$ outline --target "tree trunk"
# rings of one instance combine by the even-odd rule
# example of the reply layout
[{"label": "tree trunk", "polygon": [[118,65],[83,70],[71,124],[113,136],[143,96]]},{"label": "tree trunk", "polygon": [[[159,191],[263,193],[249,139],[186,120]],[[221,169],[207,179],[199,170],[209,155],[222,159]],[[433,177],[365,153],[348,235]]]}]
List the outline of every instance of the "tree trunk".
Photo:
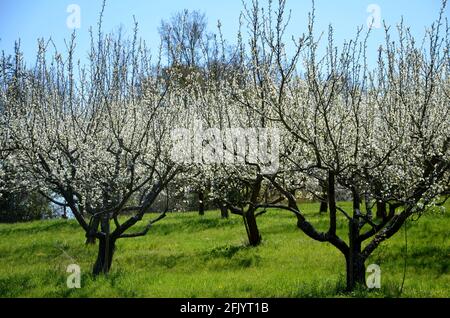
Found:
[{"label": "tree trunk", "polygon": [[228,209],[225,205],[222,204],[221,206],[220,204],[221,218],[227,219],[225,218],[229,218],[229,214]]},{"label": "tree trunk", "polygon": [[346,287],[349,292],[353,291],[357,285],[365,286],[365,274],[366,270],[365,266],[365,262],[363,258],[360,254],[350,252],[351,256],[349,255],[346,259],[346,266],[347,280]]},{"label": "tree trunk", "polygon": [[115,249],[115,239],[111,238],[110,233],[110,223],[109,216],[106,214],[102,216],[101,223],[101,230],[104,236],[99,237],[99,246],[97,258],[93,268],[93,274],[96,276],[102,274],[108,274],[110,270]]},{"label": "tree trunk", "polygon": [[383,202],[377,201],[377,209],[376,214],[377,218],[381,219],[385,219],[387,214],[386,208],[386,204]]},{"label": "tree trunk", "polygon": [[376,216],[377,218],[382,219],[384,220],[387,216],[386,205],[386,203],[382,201],[380,201],[380,198],[382,198],[382,185],[379,183],[377,183],[375,189],[376,206],[377,207]]},{"label": "tree trunk", "polygon": [[323,181],[322,184],[322,194],[323,200],[321,200],[319,213],[326,213],[328,210],[328,186],[327,182]]},{"label": "tree trunk", "polygon": [[346,286],[348,291],[353,291],[357,285],[365,285],[365,275],[366,271],[365,264],[365,260],[361,252],[361,243],[359,240],[359,230],[358,221],[353,219],[348,222],[350,222],[349,227],[349,252],[346,256],[346,268],[347,282]]},{"label": "tree trunk", "polygon": [[115,249],[115,240],[103,238],[99,239],[99,246],[97,258],[93,268],[93,275],[97,276],[101,274],[105,274],[109,273],[111,266],[114,253]]},{"label": "tree trunk", "polygon": [[326,201],[321,201],[320,205],[320,209],[319,213],[326,213],[328,210],[328,205]]},{"label": "tree trunk", "polygon": [[249,209],[244,215],[244,221],[246,228],[249,241],[249,244],[254,247],[259,245],[261,241],[261,236],[259,232],[256,220],[256,217],[253,210]]},{"label": "tree trunk", "polygon": [[205,207],[204,198],[204,194],[202,191],[198,193],[199,213],[199,215],[203,216],[205,213]]},{"label": "tree trunk", "polygon": [[85,244],[88,245],[95,245],[96,243],[96,238],[94,236],[90,236],[86,238]]},{"label": "tree trunk", "polygon": [[63,210],[62,218],[66,220],[68,219],[67,212],[67,207],[65,206],[64,205]]},{"label": "tree trunk", "polygon": [[88,245],[95,245],[96,241],[96,237],[95,236],[98,231],[98,230],[100,223],[100,218],[98,217],[94,217],[92,222],[90,225],[90,230],[86,235],[86,240],[85,244]]}]

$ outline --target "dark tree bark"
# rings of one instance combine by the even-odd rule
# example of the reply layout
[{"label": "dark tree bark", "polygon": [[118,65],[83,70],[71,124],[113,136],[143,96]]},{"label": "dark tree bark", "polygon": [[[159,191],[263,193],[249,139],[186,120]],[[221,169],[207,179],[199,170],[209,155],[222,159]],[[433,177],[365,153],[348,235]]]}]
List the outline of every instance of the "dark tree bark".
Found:
[{"label": "dark tree bark", "polygon": [[377,205],[376,213],[376,217],[384,220],[386,218],[387,214],[386,204],[383,202],[377,201],[376,207]]},{"label": "dark tree bark", "polygon": [[67,207],[65,206],[64,205],[63,210],[62,218],[66,220],[68,219],[67,212]]},{"label": "dark tree bark", "polygon": [[255,207],[258,203],[258,199],[261,189],[263,178],[262,176],[258,176],[255,183],[252,185],[250,201],[251,203],[247,211],[243,213],[244,222],[246,228],[250,246],[258,246],[261,242],[261,236],[257,224],[255,212]]},{"label": "dark tree bark", "polygon": [[227,205],[220,200],[216,199],[214,202],[214,203],[218,209],[219,209],[221,214],[221,218],[226,219],[224,218],[229,218],[229,211]]},{"label": "dark tree bark", "polygon": [[247,233],[250,246],[258,246],[261,242],[261,237],[257,224],[256,217],[254,211],[255,210],[251,208],[245,213],[244,217],[244,221],[246,228]]},{"label": "dark tree bark", "polygon": [[225,206],[227,205],[220,205],[221,217],[222,218],[226,219],[229,218],[229,212],[227,207]]},{"label": "dark tree bark", "polygon": [[95,245],[96,243],[96,237],[94,236],[88,236],[86,239],[85,244],[88,245]]},{"label": "dark tree bark", "polygon": [[102,234],[99,239],[99,246],[97,258],[93,268],[93,275],[108,274],[110,270],[115,249],[115,238],[110,236],[110,222],[109,218],[106,214],[101,221],[101,228]]},{"label": "dark tree bark", "polygon": [[323,182],[322,189],[322,194],[323,198],[320,203],[320,208],[319,213],[326,213],[328,210],[328,188],[325,182]]},{"label": "dark tree bark", "polygon": [[254,247],[259,245],[262,239],[257,225],[256,217],[257,217],[256,213],[258,205],[258,200],[261,189],[263,178],[262,176],[258,176],[256,180],[250,187],[249,191],[251,191],[250,196],[250,203],[247,209],[243,207],[237,207],[227,202],[227,208],[234,214],[242,216],[248,237],[249,245]]},{"label": "dark tree bark", "polygon": [[365,265],[365,261],[360,254],[350,253],[353,254],[346,257],[346,274],[347,278],[346,285],[346,290],[350,292],[354,290],[357,285],[365,286],[365,274],[366,270]]},{"label": "dark tree bark", "polygon": [[200,191],[198,194],[198,204],[199,215],[203,216],[205,214],[205,210],[204,195],[203,191]]},{"label": "dark tree bark", "polygon": [[88,233],[87,231],[86,237],[86,241],[85,244],[88,245],[94,245],[96,242],[96,237],[95,235],[97,234],[100,223],[100,218],[98,217],[94,217],[92,220],[91,224],[89,225],[90,229]]},{"label": "dark tree bark", "polygon": [[345,255],[346,259],[346,278],[347,276],[346,287],[347,291],[353,291],[357,285],[365,285],[365,259],[362,254],[361,243],[359,237],[359,225],[357,220],[353,219],[349,221],[349,250],[347,255]]},{"label": "dark tree bark", "polygon": [[321,201],[320,206],[320,211],[318,212],[322,213],[326,213],[328,210],[328,205],[326,201]]},{"label": "dark tree bark", "polygon": [[93,268],[93,275],[97,276],[101,274],[108,274],[110,270],[115,249],[115,240],[109,238],[107,239],[102,237],[99,241],[99,245],[97,258]]},{"label": "dark tree bark", "polygon": [[379,219],[385,220],[387,216],[387,214],[386,203],[380,200],[382,196],[382,184],[378,183],[376,183],[375,191],[376,201],[376,217]]}]

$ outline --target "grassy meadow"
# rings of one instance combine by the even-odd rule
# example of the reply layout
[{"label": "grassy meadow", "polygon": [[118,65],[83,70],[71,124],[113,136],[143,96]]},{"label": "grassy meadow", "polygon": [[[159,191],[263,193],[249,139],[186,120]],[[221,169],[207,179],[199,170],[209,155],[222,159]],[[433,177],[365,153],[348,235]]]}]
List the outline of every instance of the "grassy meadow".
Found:
[{"label": "grassy meadow", "polygon": [[[0,297],[222,297],[230,298],[241,297],[450,297],[450,214],[436,211],[431,212],[417,221],[408,223],[408,244],[406,276],[402,295],[399,291],[403,279],[405,259],[405,235],[404,228],[392,238],[381,245],[365,264],[379,264],[382,271],[380,290],[358,290],[350,294],[344,292],[345,284],[345,259],[332,245],[313,241],[296,228],[296,218],[287,212],[272,210],[257,219],[263,241],[258,248],[247,247],[245,230],[241,217],[232,215],[228,220],[220,219],[219,211],[209,211],[203,218],[195,213],[175,213],[155,224],[146,237],[118,240],[111,273],[107,276],[95,278],[90,274],[97,252],[96,246],[86,246],[83,232],[74,220],[61,220],[41,221],[12,225],[0,224]],[[67,266],[74,263],[80,265],[82,272],[80,289],[70,289],[66,287]],[[327,225],[327,215],[318,215],[318,204],[302,204],[309,219],[325,230]],[[339,234],[346,237],[345,219],[340,219]]]}]

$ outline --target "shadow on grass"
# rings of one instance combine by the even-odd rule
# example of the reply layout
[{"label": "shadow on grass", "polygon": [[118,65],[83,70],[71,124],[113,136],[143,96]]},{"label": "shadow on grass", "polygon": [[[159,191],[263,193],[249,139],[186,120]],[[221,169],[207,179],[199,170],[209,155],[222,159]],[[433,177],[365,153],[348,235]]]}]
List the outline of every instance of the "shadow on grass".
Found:
[{"label": "shadow on grass", "polygon": [[204,253],[205,258],[226,258],[230,259],[238,253],[238,252],[248,250],[253,248],[247,245],[224,245],[215,248],[210,251]]},{"label": "shadow on grass", "polygon": [[35,234],[43,232],[58,232],[64,229],[77,230],[81,228],[75,221],[61,220],[56,221],[47,221],[23,223],[14,224],[10,227],[0,228],[0,236],[5,236],[17,234],[23,234],[28,235]]},{"label": "shadow on grass", "polygon": [[[408,269],[433,271],[437,276],[448,273],[450,266],[450,249],[448,248],[437,246],[413,246],[408,248],[409,250],[406,256],[407,266]],[[402,269],[405,260],[405,256],[403,247],[387,250],[381,250],[383,252],[374,257],[373,261],[376,263],[390,263],[391,265],[400,266]]]},{"label": "shadow on grass", "polygon": [[390,283],[386,284],[380,289],[370,289],[363,285],[356,286],[354,290],[350,292],[346,290],[346,279],[344,275],[339,275],[338,280],[322,280],[301,285],[297,291],[293,295],[293,297],[298,298],[397,298],[401,296],[399,285]]},{"label": "shadow on grass", "polygon": [[[237,225],[242,223],[242,220],[238,218],[222,219],[218,217],[214,218],[202,217],[194,214],[190,214],[185,216],[182,222],[172,223],[173,219],[170,218],[170,214],[167,219],[168,223],[163,221],[155,225],[151,230],[151,232],[157,234],[166,235],[183,232],[186,233],[191,233],[195,231],[203,231],[213,229],[229,228]],[[145,227],[145,220],[139,226],[135,228],[136,232]]]}]

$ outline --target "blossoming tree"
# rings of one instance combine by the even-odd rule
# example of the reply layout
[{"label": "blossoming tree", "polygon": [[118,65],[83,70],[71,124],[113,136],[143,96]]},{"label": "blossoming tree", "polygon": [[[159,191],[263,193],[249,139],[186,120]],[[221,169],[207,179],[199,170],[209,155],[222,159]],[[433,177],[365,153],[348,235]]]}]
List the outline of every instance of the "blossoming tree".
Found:
[{"label": "blossoming tree", "polygon": [[161,67],[152,65],[148,51],[136,35],[132,41],[123,40],[120,35],[105,35],[99,30],[97,44],[92,44],[87,67],[74,63],[75,36],[69,44],[66,58],[56,51],[49,60],[48,44],[40,40],[36,66],[31,71],[22,66],[13,80],[20,84],[6,83],[2,90],[13,88],[13,84],[21,88],[16,94],[5,97],[4,104],[10,117],[9,126],[14,143],[18,148],[11,160],[20,172],[17,177],[27,182],[29,187],[38,189],[43,195],[54,194],[49,200],[56,204],[69,207],[73,215],[86,234],[88,242],[99,241],[98,257],[92,270],[94,274],[107,273],[110,269],[117,240],[145,235],[153,224],[165,217],[165,212],[137,231],[130,230],[141,220],[158,195],[177,174],[180,170],[170,159],[170,128],[177,119],[180,94],[171,88],[168,80],[160,76]]},{"label": "blossoming tree", "polygon": [[[340,51],[333,43],[333,30],[330,26],[325,55],[320,59],[318,51],[319,42],[314,39],[314,10],[310,16],[309,30],[306,44],[292,64],[286,64],[286,54],[281,48],[285,46],[282,37],[276,35],[274,43],[268,35],[266,45],[271,46],[277,61],[278,75],[267,82],[277,94],[277,99],[267,100],[276,116],[273,120],[281,123],[294,141],[290,147],[283,149],[281,170],[268,178],[287,200],[285,204],[264,206],[275,207],[290,211],[297,216],[299,228],[312,239],[333,244],[344,256],[346,261],[347,287],[351,291],[356,285],[365,283],[365,261],[381,243],[394,235],[410,217],[424,213],[428,207],[436,204],[449,185],[450,148],[449,85],[449,34],[448,25],[443,38],[445,0],[440,15],[427,33],[423,46],[419,47],[403,23],[398,26],[399,41],[391,41],[390,29],[386,27],[386,45],[380,48],[377,67],[371,72],[366,59],[366,40],[360,28],[354,40],[345,43]],[[326,186],[329,211],[329,228],[324,232],[307,219],[296,199],[296,193],[300,190],[315,194],[322,185]],[[352,210],[341,207],[336,200],[337,189],[343,189],[352,197]],[[347,222],[348,236],[345,240],[337,234],[337,226],[343,222]],[[378,208],[388,206],[388,213],[381,213],[381,219],[375,219],[372,211],[375,204]],[[287,72],[286,65],[304,69],[304,76]],[[281,26],[275,34],[282,34]]]}]

